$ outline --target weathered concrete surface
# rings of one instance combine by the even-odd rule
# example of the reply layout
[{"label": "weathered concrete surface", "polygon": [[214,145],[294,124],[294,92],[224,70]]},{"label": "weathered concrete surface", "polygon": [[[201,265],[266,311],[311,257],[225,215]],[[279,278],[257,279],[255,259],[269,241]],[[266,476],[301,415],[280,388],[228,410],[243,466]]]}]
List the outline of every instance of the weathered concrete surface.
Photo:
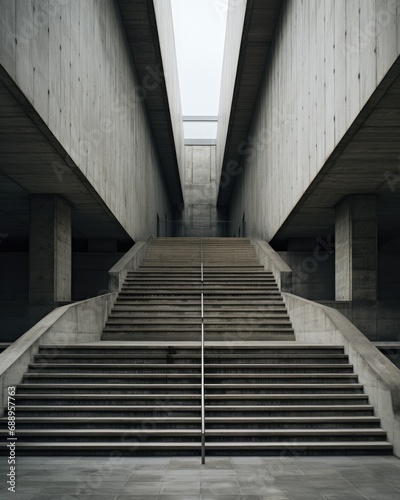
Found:
[{"label": "weathered concrete surface", "polygon": [[217,189],[216,162],[216,146],[210,145],[199,145],[189,146],[185,145],[185,167],[184,200],[185,204],[183,217],[186,224],[186,236],[195,236],[200,235],[200,226],[204,226],[207,236],[218,236],[218,218],[216,205]]},{"label": "weathered concrete surface", "polygon": [[72,267],[72,251],[71,244],[72,240],[71,227],[71,207],[61,197],[50,195],[31,195],[30,200],[30,231],[29,254],[29,301],[34,302],[39,302],[43,303],[69,301],[71,300]]},{"label": "weathered concrete surface", "polygon": [[293,326],[296,333],[296,340],[301,342],[308,343],[331,345],[343,345],[356,374],[363,385],[366,393],[375,409],[376,414],[381,420],[382,428],[387,431],[389,441],[393,444],[395,456],[400,457],[400,370],[390,361],[346,318],[338,311],[287,293],[282,293]]},{"label": "weathered concrete surface", "polygon": [[[106,321],[117,297],[117,293],[111,293],[102,296],[58,308],[49,314],[17,340],[0,355],[0,393],[1,412],[6,405],[8,387],[19,384],[38,350],[41,344],[74,344],[82,342],[90,342],[99,341]],[[58,353],[56,347],[54,354]]]},{"label": "weathered concrete surface", "polygon": [[353,195],[342,200],[336,208],[335,240],[336,282],[336,300],[376,300],[378,291],[378,260],[377,195]]},{"label": "weathered concrete surface", "polygon": [[[400,55],[399,22],[399,3],[395,0],[346,1],[342,0],[289,0],[282,11],[275,32],[275,40],[270,52],[265,76],[254,112],[252,125],[247,135],[250,145],[246,150],[230,203],[230,219],[234,221],[233,227],[237,227],[244,211],[246,215],[248,234],[270,241],[290,214],[375,90]],[[365,166],[355,178],[361,183]],[[319,195],[328,199],[329,190]]]},{"label": "weathered concrete surface", "polygon": [[[134,241],[143,235],[156,230],[156,213],[171,213],[171,207],[151,130],[147,118],[141,83],[137,77],[117,3],[111,0],[0,0],[0,64],[15,82],[79,170],[79,174],[90,183],[106,206]],[[43,179],[37,176],[32,179],[28,191],[40,192]],[[25,164],[18,167],[31,169],[28,157]],[[49,160],[48,170],[56,178]]]}]

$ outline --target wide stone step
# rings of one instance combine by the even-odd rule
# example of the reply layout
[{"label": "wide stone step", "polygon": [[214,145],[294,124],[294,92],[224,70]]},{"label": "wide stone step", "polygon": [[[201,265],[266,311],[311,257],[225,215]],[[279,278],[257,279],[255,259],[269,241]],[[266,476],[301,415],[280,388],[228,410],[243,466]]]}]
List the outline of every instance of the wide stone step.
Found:
[{"label": "wide stone step", "polygon": [[[190,354],[176,354],[165,352],[150,354],[142,354],[139,358],[122,354],[58,354],[50,356],[35,355],[34,360],[35,363],[63,362],[66,363],[82,363],[87,364],[101,362],[105,364],[114,363],[133,363],[140,365],[151,363],[199,363],[201,358],[200,352]],[[328,356],[320,354],[312,355],[291,354],[283,355],[265,355],[263,354],[243,355],[239,357],[235,354],[221,354],[215,353],[205,355],[205,364],[211,363],[217,366],[228,361],[235,364],[256,364],[261,362],[265,364],[288,362],[293,363],[347,363],[348,359],[346,355],[341,354]]]},{"label": "wide stone step", "polygon": [[191,284],[171,283],[167,283],[163,281],[152,283],[125,283],[120,291],[125,292],[148,291],[154,291],[155,289],[175,291],[183,291],[192,290],[198,292],[206,293],[219,291],[228,293],[230,291],[238,290],[242,292],[253,291],[260,293],[273,291],[274,292],[280,292],[276,284],[262,283],[250,283],[246,284],[234,282],[234,281],[227,283],[210,283],[208,282],[203,284],[200,282]]},{"label": "wide stone step", "polygon": [[[127,316],[111,314],[108,319],[106,325],[124,325],[163,326],[174,325],[178,324],[183,325],[194,325],[198,326],[201,322],[201,317],[197,318],[185,317],[180,318],[172,317],[167,317],[157,318],[145,316],[135,317],[137,316]],[[288,317],[276,316],[278,315],[270,316],[265,315],[259,318],[255,318],[250,315],[246,317],[236,317],[220,318],[217,316],[204,318],[204,324],[211,326],[227,325],[227,324],[245,328],[250,324],[254,327],[267,325],[290,326],[291,323]]]},{"label": "wide stone step", "polygon": [[[211,274],[211,272],[209,271],[218,272],[218,274],[234,272],[238,273],[242,272],[249,273],[247,272],[257,273],[255,272],[264,273],[264,267],[259,265],[235,265],[237,266],[216,264],[214,265],[207,265],[207,269],[204,271]],[[153,264],[151,265],[141,264],[141,271],[146,272],[165,272],[169,271],[182,272],[182,271],[187,272],[188,271],[199,272],[200,264],[194,265],[186,265],[185,263],[173,265],[171,264],[157,265]]]},{"label": "wide stone step", "polygon": [[[150,415],[159,412],[166,415],[171,415],[175,413],[201,413],[201,404],[170,404],[162,400],[159,404],[113,404],[67,404],[36,404],[27,405],[17,404],[16,408],[19,415],[23,416],[44,412],[49,415],[55,413],[67,415],[77,413],[81,415],[94,413],[121,414],[127,416],[133,413],[137,413]],[[365,403],[351,404],[283,404],[264,404],[252,405],[247,404],[221,405],[205,404],[206,418],[214,416],[229,415],[237,416],[249,413],[267,416],[271,414],[278,414],[283,416],[289,413],[291,415],[297,414],[318,415],[342,415],[347,414],[360,415],[373,415],[373,406]]]},{"label": "wide stone step", "polygon": [[[91,415],[86,417],[74,416],[64,417],[43,415],[34,417],[15,417],[19,429],[36,429],[49,428],[60,429],[64,428],[71,429],[100,429],[104,428],[123,429],[152,429],[155,425],[159,428],[167,429],[182,428],[192,428],[199,429],[201,424],[201,416],[189,417],[162,415],[157,414],[149,417],[137,417],[133,416],[125,417],[104,417]],[[264,429],[268,430],[275,429],[344,429],[348,428],[361,429],[373,429],[380,428],[380,420],[374,416],[294,416],[277,417],[251,416],[247,415],[240,417],[213,417],[207,416],[207,430],[215,429],[219,431],[223,429]],[[0,423],[4,426],[7,422],[7,418],[1,418]]]},{"label": "wide stone step", "polygon": [[133,296],[141,296],[150,295],[156,297],[162,295],[174,298],[179,297],[196,296],[197,298],[202,292],[203,294],[205,299],[215,298],[218,300],[222,297],[226,300],[227,297],[247,296],[256,299],[274,298],[272,299],[280,298],[280,294],[279,290],[263,290],[251,288],[247,289],[237,288],[228,289],[227,287],[220,290],[212,290],[204,289],[203,293],[200,288],[198,289],[189,288],[185,290],[180,287],[176,289],[172,288],[166,288],[159,286],[161,287],[150,289],[139,288],[136,290],[123,289],[119,294],[119,298]]},{"label": "wide stone step", "polygon": [[[25,383],[18,386],[17,395],[28,394],[72,394],[163,394],[167,393],[172,395],[185,393],[200,394],[201,388],[201,384],[123,384],[125,383],[117,384],[85,384],[77,383],[73,384],[29,383]],[[306,394],[362,394],[363,388],[361,384],[352,384],[205,384],[205,390],[208,395],[216,394],[221,397],[226,394],[237,393],[258,395],[277,394],[289,394],[293,395]]]},{"label": "wide stone step", "polygon": [[[201,327],[201,323],[196,323],[185,325],[184,323],[178,324],[161,324],[135,325],[132,321],[126,324],[115,324],[107,323],[103,333],[114,332],[169,332],[173,331],[180,332],[197,332]],[[265,325],[240,323],[207,324],[207,329],[206,334],[208,340],[210,332],[243,332],[244,335],[250,332],[281,333],[293,333],[293,330],[289,322],[288,326],[284,324],[275,326],[266,324]]]},{"label": "wide stone step", "polygon": [[[188,320],[201,319],[201,308],[187,310],[181,307],[178,315],[176,311],[166,310],[158,310],[154,309],[150,310],[138,310],[135,308],[128,308],[121,306],[118,309],[114,308],[109,317],[109,320],[124,319],[133,319],[138,320],[142,319],[149,320],[153,318],[159,321],[164,320],[174,321],[183,319]],[[251,311],[223,311],[225,310],[207,312],[205,320],[209,322],[220,320],[223,321],[229,320],[236,321],[243,319],[251,319],[252,321],[268,319],[269,320],[285,320],[289,321],[289,317],[284,309],[261,312],[259,310]]]},{"label": "wide stone step", "polygon": [[[183,318],[180,320],[170,320],[142,318],[115,318],[110,316],[105,326],[105,331],[169,331],[174,330],[181,331],[186,330],[193,331],[198,331],[201,326],[201,318]],[[212,319],[204,320],[205,329],[206,333],[210,331],[226,331],[231,330],[236,331],[240,330],[244,332],[248,330],[255,331],[263,330],[272,331],[293,331],[290,320],[284,319],[267,318],[258,322],[249,317],[246,322],[246,318],[231,319],[227,320]]]},{"label": "wide stone step", "polygon": [[[290,441],[277,443],[257,442],[241,442],[237,441],[229,443],[208,443],[207,453],[221,455],[236,453],[272,455],[286,454],[291,452],[297,455],[306,455],[315,454],[319,455],[347,453],[352,455],[373,454],[392,454],[392,446],[384,441],[362,441],[318,442],[300,442]],[[95,442],[81,443],[78,447],[76,442],[23,442],[19,443],[19,449],[27,455],[49,455],[70,455],[74,456],[89,455],[108,455],[112,451],[117,451],[123,455],[131,455],[136,453],[142,455],[147,453],[153,457],[154,452],[172,455],[179,453],[185,455],[200,455],[201,443],[197,442],[174,442],[156,441],[154,442],[118,442]]]},{"label": "wide stone step", "polygon": [[[284,437],[302,437],[319,436],[322,440],[325,439],[329,440],[344,436],[364,437],[369,436],[374,437],[385,438],[386,434],[384,430],[371,428],[363,429],[334,429],[327,435],[325,429],[272,430],[262,429],[246,429],[239,428],[235,429],[220,430],[212,429],[206,431],[206,437],[215,439],[221,437],[240,437],[255,436],[273,439]],[[49,429],[45,430],[35,429],[24,429],[19,431],[20,437],[33,436],[42,436],[46,435],[79,437],[90,436],[102,437],[103,436],[110,436],[118,438],[122,436],[121,430],[115,429],[68,429],[64,430],[56,429]],[[138,430],[128,431],[123,433],[124,437],[134,436],[138,438],[148,436],[185,436],[185,432],[190,436],[201,437],[201,429],[148,429],[143,431]],[[0,436],[6,436],[8,431],[0,431]]]},{"label": "wide stone step", "polygon": [[[166,309],[183,308],[200,310],[201,296],[193,298],[176,299],[172,297],[159,297],[155,298],[149,297],[146,298],[138,296],[128,297],[118,297],[113,309],[130,307],[133,308],[146,308],[150,311],[152,308],[159,309],[161,308]],[[285,311],[285,306],[282,298],[267,299],[264,297],[256,301],[254,298],[241,297],[240,299],[234,298],[230,299],[228,298],[211,300],[207,299],[204,302],[204,313],[223,310],[223,311],[236,310],[246,311],[253,310],[266,310],[278,307]]]},{"label": "wide stone step", "polygon": [[[105,379],[110,383],[153,383],[165,383],[174,381],[187,384],[200,382],[200,373],[187,374],[170,372],[171,373],[91,373],[29,372],[24,375],[24,380],[42,383],[49,381],[51,383],[63,383],[79,381],[83,383],[98,382],[103,384]],[[273,383],[297,383],[300,379],[305,383],[313,383],[317,384],[334,383],[348,383],[357,382],[357,375],[350,373],[323,373],[319,372],[311,373],[296,373],[269,373],[247,374],[246,373],[208,374],[205,379],[205,383],[216,383],[216,381],[223,384],[266,383],[266,381]]]},{"label": "wide stone step", "polygon": [[[137,355],[158,353],[179,354],[191,354],[200,352],[200,343],[192,345],[192,344],[159,343],[153,342],[151,344],[135,343],[109,343],[99,342],[97,343],[84,343],[72,345],[58,344],[40,346],[39,352],[50,356],[59,353],[69,353],[116,354]],[[267,343],[253,345],[249,343],[231,344],[227,347],[224,342],[216,344],[210,344],[206,342],[206,355],[226,354],[239,356],[246,355],[279,355],[284,356],[288,354],[312,355],[316,354],[321,355],[344,354],[344,348],[341,346],[330,346],[317,344],[283,343],[275,343],[271,344]]]},{"label": "wide stone step", "polygon": [[[38,441],[47,442],[74,442],[78,444],[88,442],[107,442],[113,440],[117,443],[122,441],[126,442],[145,441],[149,443],[162,439],[163,442],[200,441],[202,432],[198,429],[154,429],[144,430],[96,429],[27,429],[19,431],[19,439],[25,443]],[[381,429],[334,429],[327,434],[326,430],[314,429],[286,430],[253,430],[235,429],[217,430],[211,429],[206,432],[207,450],[210,443],[225,442],[237,442],[278,443],[293,440],[297,442],[314,441],[330,443],[340,441],[366,442],[385,441],[386,433]],[[7,436],[6,431],[0,431],[0,436]]]},{"label": "wide stone step", "polygon": [[[48,363],[29,364],[29,369],[36,372],[40,371],[43,373],[50,371],[64,372],[77,371],[84,373],[91,371],[95,373],[100,371],[124,373],[126,372],[139,373],[167,373],[179,371],[183,373],[198,373],[201,369],[200,364],[158,363],[151,364],[133,363],[120,363],[116,364],[110,363],[92,363],[88,365],[84,363]],[[289,363],[259,364],[231,363],[205,364],[205,377],[217,375],[240,375],[244,374],[257,376],[263,373],[290,373],[294,372],[309,373],[314,373],[316,370],[320,373],[352,373],[353,369],[353,365],[341,363],[322,364],[300,363],[302,364]]]},{"label": "wide stone step", "polygon": [[[147,341],[150,339],[153,341],[167,341],[171,342],[182,341],[200,341],[200,331],[195,330],[191,331],[187,329],[184,331],[151,331],[147,332],[141,331],[104,331],[102,338],[103,341],[125,342],[130,341]],[[272,342],[279,341],[287,341],[289,342],[294,340],[294,333],[284,332],[262,331],[264,330],[242,332],[233,330],[227,331],[218,331],[208,331],[206,337],[208,341],[225,341],[229,342],[244,341],[268,341]]]},{"label": "wide stone step", "polygon": [[[127,405],[160,404],[164,402],[169,404],[178,405],[200,404],[200,394],[191,394],[183,393],[174,395],[169,393],[137,394],[59,394],[38,394],[18,394],[16,399],[18,407],[30,405],[46,404],[53,405],[61,404],[66,405]],[[275,394],[205,394],[206,401],[219,407],[234,405],[279,405],[283,404],[290,405],[330,405],[334,404],[347,405],[353,405],[363,403],[368,403],[368,397],[362,394]]]},{"label": "wide stone step", "polygon": [[[145,275],[135,275],[127,277],[124,283],[127,285],[133,284],[150,285],[162,282],[163,284],[188,285],[197,285],[202,283],[200,274],[196,277],[184,276],[181,277],[177,276],[153,276],[148,273]],[[275,278],[258,274],[250,276],[237,275],[233,276],[230,274],[226,276],[222,276],[208,277],[203,283],[209,285],[230,285],[233,283],[238,283],[241,285],[272,285],[276,286]]]}]

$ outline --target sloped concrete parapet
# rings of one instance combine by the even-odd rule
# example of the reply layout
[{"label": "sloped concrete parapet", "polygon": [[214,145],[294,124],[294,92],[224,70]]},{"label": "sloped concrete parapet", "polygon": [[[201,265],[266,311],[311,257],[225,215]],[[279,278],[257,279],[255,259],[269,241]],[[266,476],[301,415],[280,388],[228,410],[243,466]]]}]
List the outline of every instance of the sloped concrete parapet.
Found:
[{"label": "sloped concrete parapet", "polygon": [[1,414],[7,403],[8,387],[18,385],[21,381],[24,374],[33,360],[34,355],[38,352],[40,344],[54,344],[54,356],[57,356],[57,345],[99,341],[106,321],[110,313],[118,293],[110,293],[104,295],[58,308],[50,313],[0,354],[0,390]]},{"label": "sloped concrete parapet", "polygon": [[251,239],[250,241],[254,247],[260,262],[264,267],[266,271],[271,271],[275,278],[281,291],[290,293],[292,290],[292,270],[278,254],[273,249],[269,244],[262,240],[257,240]]},{"label": "sloped concrete parapet", "polygon": [[287,293],[282,293],[294,329],[297,341],[308,343],[331,345],[343,345],[351,363],[369,397],[371,403],[375,408],[376,414],[381,420],[382,427],[386,430],[389,441],[393,444],[394,454],[400,458],[400,370],[377,349],[353,324],[338,311],[297,296]]},{"label": "sloped concrete parapet", "polygon": [[136,242],[131,249],[109,270],[109,288],[110,292],[119,292],[126,278],[128,271],[133,271],[138,269],[144,258],[151,235],[149,235],[141,241]]}]

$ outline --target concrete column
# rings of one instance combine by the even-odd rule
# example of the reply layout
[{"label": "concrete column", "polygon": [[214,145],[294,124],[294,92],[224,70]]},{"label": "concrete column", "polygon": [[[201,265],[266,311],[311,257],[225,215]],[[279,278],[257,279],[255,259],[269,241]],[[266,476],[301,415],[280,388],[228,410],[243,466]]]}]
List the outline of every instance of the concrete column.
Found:
[{"label": "concrete column", "polygon": [[365,300],[377,300],[377,195],[351,195],[342,200],[336,207],[335,236],[335,264],[336,300],[340,301]]},{"label": "concrete column", "polygon": [[71,300],[71,207],[65,200],[55,195],[30,195],[30,247],[29,254],[30,302],[62,302]]}]

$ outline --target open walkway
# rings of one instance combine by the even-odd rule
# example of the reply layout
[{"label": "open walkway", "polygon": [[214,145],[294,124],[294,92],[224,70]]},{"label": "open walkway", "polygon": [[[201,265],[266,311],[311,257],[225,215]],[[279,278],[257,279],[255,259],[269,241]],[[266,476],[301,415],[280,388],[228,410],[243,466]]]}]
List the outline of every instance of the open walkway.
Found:
[{"label": "open walkway", "polygon": [[207,459],[206,465],[201,466],[199,459],[192,457],[141,458],[119,457],[112,459],[105,457],[20,457],[17,462],[17,494],[8,493],[6,483],[8,468],[5,457],[1,457],[1,469],[0,498],[19,500],[70,500],[74,499],[113,500],[312,500],[400,500],[400,460],[392,456],[355,456],[350,457],[212,457]]}]

